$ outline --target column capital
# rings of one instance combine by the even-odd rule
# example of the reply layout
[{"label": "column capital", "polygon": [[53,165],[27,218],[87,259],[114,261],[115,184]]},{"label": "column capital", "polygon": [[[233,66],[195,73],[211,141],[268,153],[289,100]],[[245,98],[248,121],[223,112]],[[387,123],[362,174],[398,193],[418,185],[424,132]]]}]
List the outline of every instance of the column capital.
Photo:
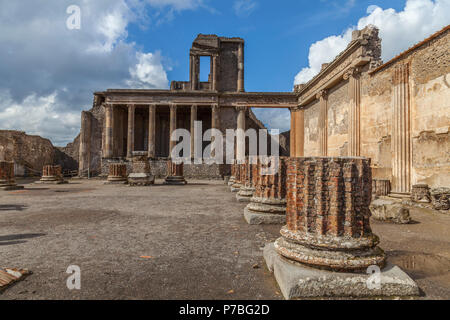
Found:
[{"label": "column capital", "polygon": [[324,90],[319,90],[321,91],[317,92],[316,97],[316,99],[326,99],[328,94],[328,90],[326,89],[322,89]]},{"label": "column capital", "polygon": [[133,109],[137,106],[134,104],[127,104],[127,108],[130,109],[132,109],[133,107]]},{"label": "column capital", "polygon": [[220,108],[219,104],[215,103],[217,104],[212,104],[211,107],[212,111],[216,112],[220,110]]},{"label": "column capital", "polygon": [[247,106],[241,105],[237,106],[235,106],[236,111],[240,112],[243,111],[245,112],[247,110]]},{"label": "column capital", "polygon": [[291,107],[288,109],[292,112],[294,112],[302,110],[301,106],[294,106],[296,107]]},{"label": "column capital", "polygon": [[356,67],[351,67],[346,71],[344,72],[343,77],[344,80],[347,80],[351,77],[355,78],[359,76],[361,72],[360,68]]},{"label": "column capital", "polygon": [[172,103],[168,105],[170,106],[169,107],[171,111],[174,110],[176,110],[177,106],[176,104]]},{"label": "column capital", "polygon": [[197,109],[198,107],[198,105],[197,104],[193,104],[192,106],[191,104],[191,109]]}]

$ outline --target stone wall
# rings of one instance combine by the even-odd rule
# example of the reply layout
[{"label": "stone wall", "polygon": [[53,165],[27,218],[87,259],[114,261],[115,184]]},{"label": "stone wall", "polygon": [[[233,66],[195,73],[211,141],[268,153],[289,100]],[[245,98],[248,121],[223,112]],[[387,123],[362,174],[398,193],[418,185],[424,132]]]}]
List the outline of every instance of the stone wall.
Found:
[{"label": "stone wall", "polygon": [[[373,26],[354,33],[352,42],[332,63],[325,65],[320,73],[307,84],[298,86],[299,101],[305,115],[305,156],[320,156],[320,101],[314,94],[325,90],[327,94],[327,156],[364,156],[372,159],[372,170],[374,179],[387,179],[393,183],[393,189],[402,192],[409,192],[412,185],[424,183],[434,187],[449,186],[450,176],[450,76],[450,25],[385,64],[379,59],[381,46],[377,31]],[[357,142],[358,148],[352,148],[350,138]],[[350,111],[355,111],[352,115],[356,120],[350,119]]]},{"label": "stone wall", "polygon": [[15,161],[15,170],[17,176],[22,176],[39,175],[42,171],[44,165],[48,165],[57,164],[62,166],[64,170],[76,170],[78,165],[72,157],[61,149],[53,146],[50,140],[38,136],[28,135],[24,132],[9,130],[0,130],[0,160]]}]

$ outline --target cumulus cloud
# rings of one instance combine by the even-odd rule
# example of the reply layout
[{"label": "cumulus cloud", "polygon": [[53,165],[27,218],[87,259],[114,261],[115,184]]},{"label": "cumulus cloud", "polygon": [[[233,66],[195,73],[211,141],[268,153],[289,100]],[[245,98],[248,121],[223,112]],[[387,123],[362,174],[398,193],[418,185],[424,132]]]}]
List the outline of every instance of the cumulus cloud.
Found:
[{"label": "cumulus cloud", "polygon": [[[0,0],[0,75],[0,129],[15,129],[49,138],[57,145],[63,145],[73,139],[79,131],[81,110],[89,109],[92,104],[93,92],[110,88],[121,88],[135,85],[140,88],[167,88],[168,84],[166,70],[163,66],[161,52],[141,52],[134,43],[127,41],[128,36],[127,27],[137,19],[137,5],[144,3],[132,0],[114,0],[78,1],[81,11],[81,30],[69,30],[66,25],[66,21],[70,15],[65,10],[75,2],[71,0],[48,1],[44,0],[24,0],[18,1]],[[180,1],[161,1],[180,9],[185,7]],[[151,1],[155,6],[157,1]]]},{"label": "cumulus cloud", "polygon": [[317,42],[311,45],[309,53],[309,66],[301,70],[296,76],[294,82],[295,84],[306,83],[319,73],[323,63],[331,62],[348,44],[351,40],[351,32],[356,29],[361,29],[371,24],[377,26],[380,30],[380,36],[382,39],[382,60],[387,61],[450,23],[450,17],[447,12],[450,12],[450,0],[407,0],[404,9],[398,12],[392,8],[384,9],[375,5],[368,6],[367,15],[358,20],[357,25],[344,31],[341,35],[333,35]]},{"label": "cumulus cloud", "polygon": [[234,9],[236,15],[241,16],[248,16],[257,8],[258,4],[256,1],[252,0],[236,0],[233,5],[233,9]]}]

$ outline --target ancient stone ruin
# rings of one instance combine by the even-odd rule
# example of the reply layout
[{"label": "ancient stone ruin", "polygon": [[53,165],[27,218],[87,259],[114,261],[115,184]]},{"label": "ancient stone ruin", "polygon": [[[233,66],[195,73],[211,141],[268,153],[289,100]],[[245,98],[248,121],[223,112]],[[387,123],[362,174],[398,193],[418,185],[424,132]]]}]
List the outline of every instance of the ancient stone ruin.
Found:
[{"label": "ancient stone ruin", "polygon": [[60,165],[47,165],[43,167],[43,173],[39,183],[44,184],[63,184],[68,183],[64,178],[62,171],[62,166]]},{"label": "ancient stone ruin", "polygon": [[[265,163],[261,161],[258,165],[256,170],[257,174],[255,190],[249,204],[247,206],[244,210],[244,217],[249,224],[284,224],[286,220],[286,196],[287,192],[286,187],[286,168],[288,158],[284,157],[273,158]],[[276,171],[272,172],[271,168],[274,164],[273,161],[278,163],[273,167]]]},{"label": "ancient stone ruin", "polygon": [[127,168],[126,164],[122,163],[110,163],[109,166],[109,174],[107,178],[107,184],[128,184]]},{"label": "ancient stone ruin", "polygon": [[147,158],[147,154],[144,152],[133,152],[132,172],[128,176],[128,182],[130,186],[148,186],[154,184],[155,180],[154,176],[151,174],[151,170],[150,165]]},{"label": "ancient stone ruin", "polygon": [[245,177],[243,180],[243,184],[236,196],[236,199],[240,202],[250,202],[251,198],[252,198],[255,191],[255,186],[257,182],[258,170],[258,162],[257,157],[247,157],[245,161]]},{"label": "ancient stone ruin", "polygon": [[167,163],[167,176],[165,180],[165,184],[174,185],[186,185],[187,183],[184,176],[184,165],[181,161],[181,163],[177,163],[171,160],[170,159]]},{"label": "ancient stone ruin", "polygon": [[4,161],[0,161],[0,190],[8,191],[11,190],[23,189],[23,186],[19,186],[15,183],[14,162]]}]

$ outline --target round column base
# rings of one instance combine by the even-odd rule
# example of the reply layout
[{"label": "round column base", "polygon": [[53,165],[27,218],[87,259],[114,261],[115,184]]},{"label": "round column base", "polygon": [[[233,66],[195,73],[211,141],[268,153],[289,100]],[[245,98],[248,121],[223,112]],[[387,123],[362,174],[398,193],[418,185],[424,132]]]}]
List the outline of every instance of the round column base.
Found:
[{"label": "round column base", "polygon": [[240,191],[241,187],[242,189],[242,184],[234,183],[230,188],[231,192],[235,193]]},{"label": "round column base", "polygon": [[183,176],[170,176],[166,177],[164,184],[171,185],[186,185],[187,183],[187,182]]},{"label": "round column base", "polygon": [[236,196],[236,199],[240,202],[247,202],[247,203],[251,201],[251,197],[252,198],[255,191],[255,189],[251,187],[248,187],[242,186]]}]

